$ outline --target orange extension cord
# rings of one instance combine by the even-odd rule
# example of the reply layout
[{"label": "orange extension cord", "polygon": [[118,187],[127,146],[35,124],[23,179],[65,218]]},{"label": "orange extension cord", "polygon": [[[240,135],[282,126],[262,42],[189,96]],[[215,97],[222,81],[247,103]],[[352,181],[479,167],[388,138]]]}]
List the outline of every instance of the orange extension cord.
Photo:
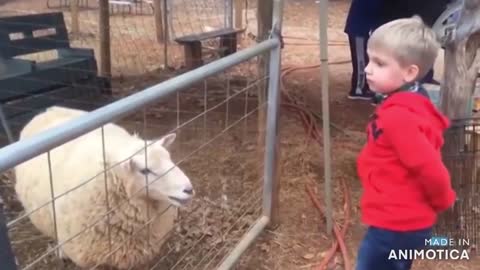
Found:
[{"label": "orange extension cord", "polygon": [[[313,66],[293,67],[289,67],[282,69],[281,77],[282,101],[281,105],[298,114],[301,120],[306,133],[308,136],[319,144],[322,144],[321,137],[321,132],[316,122],[316,119],[313,113],[306,108],[300,105],[299,102],[289,95],[284,86],[284,78],[289,74],[295,71],[309,69],[314,69],[320,67],[320,65],[311,65]],[[333,222],[334,226],[333,230],[336,238],[323,260],[318,265],[317,270],[325,270],[339,248],[341,252],[346,270],[351,270],[351,264],[344,240],[350,220],[350,210],[351,204],[348,186],[342,177],[341,181],[344,197],[344,223],[341,230],[335,221]],[[324,212],[324,208],[318,199],[311,186],[315,182],[311,179],[309,179],[310,184],[306,184],[306,191],[310,197],[314,205],[317,209],[321,216],[325,216]],[[340,61],[330,63],[330,65],[348,63],[351,61]],[[310,139],[306,141],[306,147],[310,143]]]}]

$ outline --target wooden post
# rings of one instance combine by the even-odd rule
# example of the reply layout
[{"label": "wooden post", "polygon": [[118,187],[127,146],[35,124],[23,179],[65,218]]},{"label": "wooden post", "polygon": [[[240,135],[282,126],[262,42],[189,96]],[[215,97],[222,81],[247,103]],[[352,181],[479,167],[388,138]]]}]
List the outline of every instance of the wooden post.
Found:
[{"label": "wooden post", "polygon": [[71,0],[70,4],[71,11],[72,33],[73,35],[77,35],[80,33],[79,26],[79,0]]},{"label": "wooden post", "polygon": [[162,4],[162,8],[163,14],[162,12],[163,24],[164,46],[164,67],[167,68],[168,66],[168,48],[170,35],[169,32],[169,25],[168,18],[169,20],[168,5],[167,0],[163,0]]},{"label": "wooden post", "polygon": [[155,0],[153,1],[154,11],[154,15],[156,34],[157,42],[165,42],[164,28],[163,23],[163,14],[162,1],[164,0]]},{"label": "wooden post", "polygon": [[111,60],[110,35],[109,12],[109,4],[108,0],[99,0],[99,25],[100,57],[100,61],[101,65],[99,70],[100,76],[111,77]]},{"label": "wooden post", "polygon": [[245,0],[234,0],[235,19],[234,24],[235,22],[235,28],[237,29],[241,29],[243,25],[242,18],[243,20],[243,16],[244,6]]},{"label": "wooden post", "polygon": [[471,116],[471,108],[470,103],[474,94],[475,84],[480,65],[480,56],[477,52],[480,45],[480,0],[465,0],[461,17],[458,23],[454,40],[445,45],[444,76],[444,82],[440,106],[443,112],[451,119],[457,119]]}]

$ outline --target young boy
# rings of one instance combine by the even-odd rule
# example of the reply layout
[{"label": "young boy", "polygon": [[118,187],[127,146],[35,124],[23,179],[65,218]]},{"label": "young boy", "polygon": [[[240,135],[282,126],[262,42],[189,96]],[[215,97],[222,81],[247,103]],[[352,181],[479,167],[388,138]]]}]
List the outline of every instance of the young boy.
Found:
[{"label": "young boy", "polygon": [[373,32],[368,42],[367,51],[370,61],[365,69],[367,81],[371,90],[384,95],[384,100],[377,107],[367,128],[367,143],[362,150],[357,161],[358,171],[364,190],[361,200],[362,222],[369,226],[358,252],[357,270],[409,270],[412,264],[411,260],[402,261],[389,258],[392,251],[398,256],[400,251],[422,248],[426,240],[431,237],[432,228],[436,221],[437,214],[451,207],[455,200],[456,195],[451,187],[449,173],[442,162],[440,149],[443,144],[442,134],[449,124],[448,119],[440,113],[429,99],[427,93],[418,82],[433,66],[439,47],[434,33],[418,16],[395,20],[381,26]]}]

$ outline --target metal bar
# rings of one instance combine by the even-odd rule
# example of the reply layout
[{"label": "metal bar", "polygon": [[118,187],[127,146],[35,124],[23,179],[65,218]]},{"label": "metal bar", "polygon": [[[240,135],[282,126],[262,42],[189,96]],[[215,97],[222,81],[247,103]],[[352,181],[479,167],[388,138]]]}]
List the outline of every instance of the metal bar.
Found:
[{"label": "metal bar", "polygon": [[6,224],[6,219],[4,215],[3,208],[3,203],[0,197],[0,264],[2,270],[17,270],[14,254],[11,247],[10,242],[8,235],[8,230]]},{"label": "metal bar", "polygon": [[329,100],[329,96],[328,91],[329,91],[328,70],[328,38],[327,34],[328,20],[328,0],[320,0],[319,7],[319,31],[320,49],[321,71],[322,106],[323,126],[323,138],[324,160],[324,173],[325,185],[324,192],[326,211],[325,215],[326,217],[326,228],[328,234],[332,234],[333,223],[332,216],[332,207],[331,166],[331,154],[330,131]]},{"label": "metal bar", "polygon": [[[280,84],[281,62],[281,48],[277,47],[271,51],[270,55],[269,72],[269,78],[268,101],[265,146],[264,186],[263,200],[263,214],[271,219],[273,223],[276,223],[276,211],[278,207],[278,183],[276,166],[277,168],[278,148],[278,123],[280,103]],[[282,15],[283,5],[283,0],[274,0],[273,27],[272,34],[274,38],[279,38],[281,34]]]},{"label": "metal bar", "polygon": [[266,131],[266,146],[264,161],[265,159],[264,174],[263,214],[271,219],[273,205],[274,191],[275,193],[274,183],[276,180],[277,146],[279,105],[279,100],[280,96],[279,91],[280,67],[280,57],[281,49],[277,48],[271,52],[270,59],[270,64],[269,77],[270,75],[268,94],[268,101]]},{"label": "metal bar", "polygon": [[235,247],[226,258],[222,261],[221,265],[216,270],[224,270],[231,269],[239,259],[246,250],[255,240],[263,231],[269,223],[269,219],[267,216],[263,216],[258,219],[253,227],[249,230]]},{"label": "metal bar", "polygon": [[76,119],[60,125],[56,128],[47,130],[34,136],[12,144],[0,149],[0,171],[6,170],[45,152],[53,148],[78,137],[130,113],[156,102],[160,99],[187,87],[206,78],[279,46],[281,42],[277,39],[270,39],[250,48],[242,50],[213,62],[173,78],[132,95],[95,110]]}]

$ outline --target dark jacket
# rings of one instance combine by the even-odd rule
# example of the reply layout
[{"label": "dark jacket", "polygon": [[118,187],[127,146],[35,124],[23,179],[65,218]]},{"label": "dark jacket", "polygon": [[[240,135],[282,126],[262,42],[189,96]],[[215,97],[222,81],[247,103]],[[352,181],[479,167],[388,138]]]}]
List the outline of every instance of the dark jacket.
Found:
[{"label": "dark jacket", "polygon": [[366,37],[368,37],[370,31],[375,29],[385,23],[396,19],[408,17],[415,15],[420,15],[427,25],[432,26],[436,20],[446,8],[447,4],[452,0],[352,0],[352,2],[348,13],[344,30],[348,35]]},{"label": "dark jacket", "polygon": [[352,0],[352,1],[347,17],[344,31],[349,35],[367,37],[370,31],[376,27],[380,21],[383,5],[384,0]]},{"label": "dark jacket", "polygon": [[446,10],[447,4],[452,0],[387,0],[389,1],[384,1],[382,9],[379,23],[381,24],[397,19],[401,18],[410,17],[414,15],[419,15],[428,26],[432,27],[435,22],[440,15]]}]

